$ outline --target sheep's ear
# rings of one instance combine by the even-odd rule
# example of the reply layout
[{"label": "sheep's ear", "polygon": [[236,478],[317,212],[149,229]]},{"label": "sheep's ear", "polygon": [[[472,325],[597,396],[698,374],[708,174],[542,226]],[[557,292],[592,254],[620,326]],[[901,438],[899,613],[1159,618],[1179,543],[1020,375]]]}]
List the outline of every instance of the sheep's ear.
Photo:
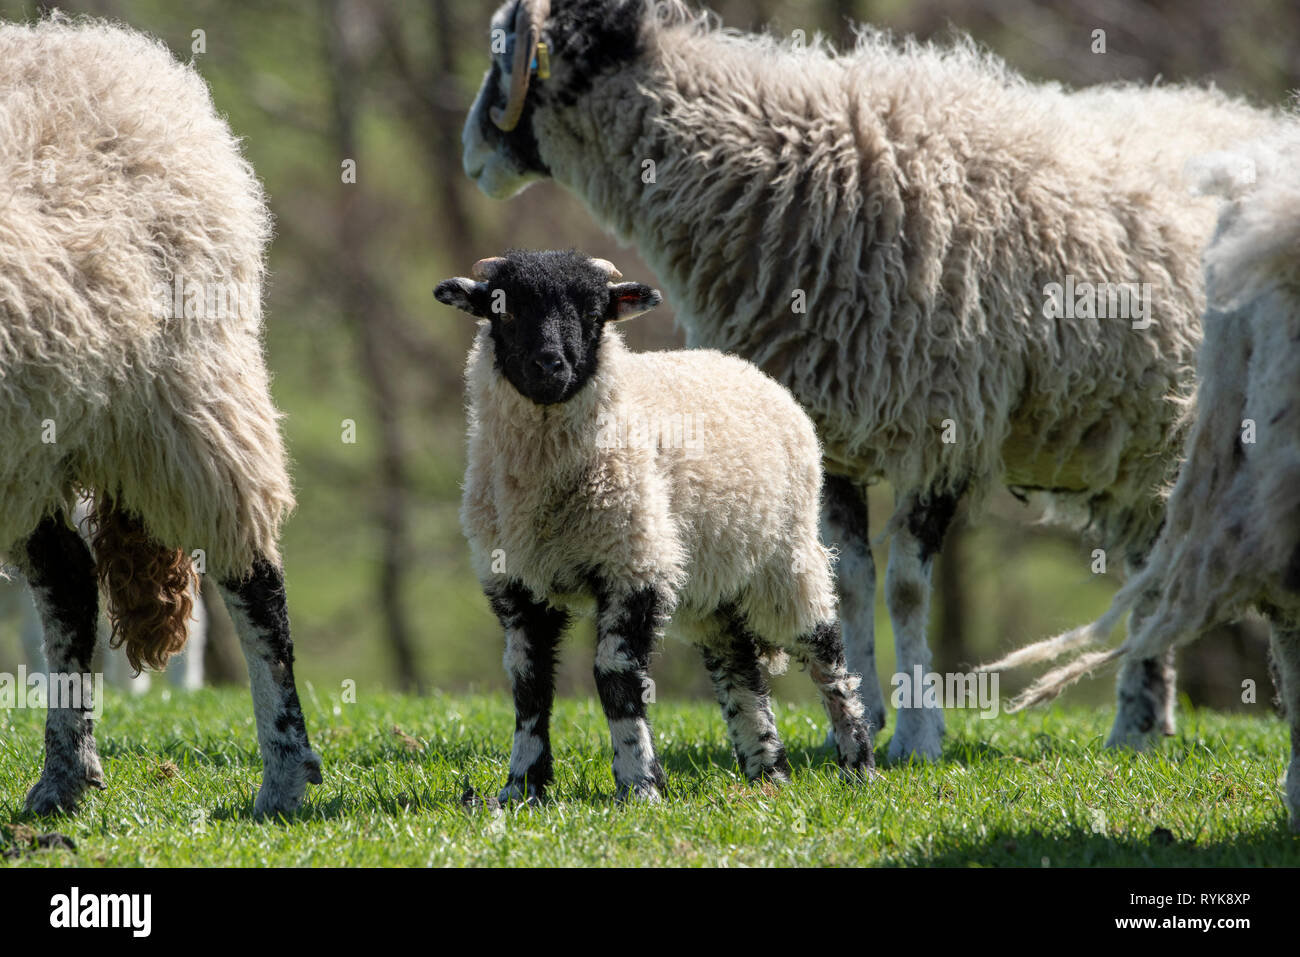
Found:
[{"label": "sheep's ear", "polygon": [[608,288],[611,296],[609,310],[609,320],[614,321],[629,319],[649,311],[662,303],[662,296],[658,290],[643,284],[632,282],[624,283],[609,283]]},{"label": "sheep's ear", "polygon": [[437,300],[480,318],[489,318],[489,290],[486,282],[477,282],[469,278],[459,277],[443,281],[433,291]]}]

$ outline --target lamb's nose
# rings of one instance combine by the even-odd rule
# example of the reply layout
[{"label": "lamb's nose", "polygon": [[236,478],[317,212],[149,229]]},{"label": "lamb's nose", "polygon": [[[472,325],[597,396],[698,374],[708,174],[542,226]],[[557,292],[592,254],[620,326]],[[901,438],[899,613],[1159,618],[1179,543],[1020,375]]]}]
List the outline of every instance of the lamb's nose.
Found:
[{"label": "lamb's nose", "polygon": [[558,352],[543,352],[535,358],[534,363],[541,373],[549,376],[557,373],[562,369],[564,362],[563,358]]}]

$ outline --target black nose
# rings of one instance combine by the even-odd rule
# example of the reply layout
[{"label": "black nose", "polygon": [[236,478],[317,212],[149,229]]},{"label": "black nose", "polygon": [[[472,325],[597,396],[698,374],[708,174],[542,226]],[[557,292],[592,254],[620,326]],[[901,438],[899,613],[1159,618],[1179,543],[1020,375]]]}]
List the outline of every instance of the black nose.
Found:
[{"label": "black nose", "polygon": [[554,375],[563,369],[564,359],[558,352],[548,352],[541,353],[534,359],[534,363],[540,372],[546,375]]}]

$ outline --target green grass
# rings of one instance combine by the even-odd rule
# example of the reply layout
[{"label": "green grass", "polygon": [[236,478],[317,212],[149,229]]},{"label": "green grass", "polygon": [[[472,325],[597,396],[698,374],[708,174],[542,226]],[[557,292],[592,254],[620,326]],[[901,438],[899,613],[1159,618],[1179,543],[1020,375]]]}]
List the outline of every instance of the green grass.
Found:
[{"label": "green grass", "polygon": [[660,806],[621,806],[613,803],[607,732],[598,705],[592,700],[562,700],[553,723],[559,776],[547,808],[466,812],[459,800],[465,780],[483,794],[495,793],[504,780],[513,713],[504,697],[436,695],[423,699],[384,694],[345,705],[307,688],[304,701],[313,742],[325,758],[325,779],[293,821],[255,822],[250,813],[260,771],[249,699],[242,691],[205,691],[189,695],[110,696],[99,736],[109,790],[89,795],[79,816],[35,820],[20,815],[22,797],[39,767],[43,711],[0,712],[0,853],[36,832],[56,830],[75,840],[78,850],[24,850],[9,866],[302,865],[884,865],[1029,866],[1126,865],[1299,865],[1300,841],[1287,827],[1280,789],[1289,744],[1281,721],[1201,712],[1182,715],[1180,734],[1148,755],[1112,754],[1100,748],[1110,712],[1053,711],[980,720],[972,713],[951,713],[944,759],[936,765],[884,767],[879,781],[857,787],[842,783],[821,742],[824,720],[814,707],[780,707],[778,716],[795,771],[793,783],[778,790],[748,785],[737,774],[716,708],[700,703],[654,705],[652,716],[671,791]]}]

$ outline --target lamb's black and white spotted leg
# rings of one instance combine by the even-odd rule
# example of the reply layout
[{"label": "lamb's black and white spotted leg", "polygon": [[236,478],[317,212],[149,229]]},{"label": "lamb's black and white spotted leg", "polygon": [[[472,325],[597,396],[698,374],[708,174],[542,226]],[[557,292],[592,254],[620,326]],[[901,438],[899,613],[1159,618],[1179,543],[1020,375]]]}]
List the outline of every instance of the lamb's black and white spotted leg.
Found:
[{"label": "lamb's black and white spotted leg", "polygon": [[[27,794],[25,810],[39,815],[74,810],[87,787],[104,789],[103,774],[93,735],[93,684],[90,675],[98,615],[98,599],[94,562],[88,546],[60,513],[43,520],[26,544],[21,562],[43,625],[45,655],[50,676],[50,698],[46,721],[44,771],[39,781]],[[71,692],[74,700],[64,700],[64,691]]]},{"label": "lamb's black and white spotted leg", "polygon": [[[922,676],[930,671],[931,654],[927,639],[927,627],[933,560],[940,550],[944,536],[955,513],[958,496],[932,493],[925,501],[913,498],[906,523],[892,537],[885,586],[886,601],[895,635],[897,670],[913,686],[918,667]],[[887,752],[891,761],[904,760],[911,756],[926,760],[937,759],[941,753],[945,725],[942,707],[926,707],[919,687],[912,687],[911,706],[898,709],[895,730]]]},{"label": "lamb's black and white spotted leg", "polygon": [[549,731],[549,724],[555,691],[554,676],[558,644],[569,621],[568,614],[536,600],[520,583],[512,582],[489,593],[491,604],[505,632],[504,666],[511,682],[516,715],[508,781],[498,798],[503,803],[522,799],[530,803],[540,802],[553,778],[554,767]]},{"label": "lamb's black and white spotted leg", "polygon": [[846,668],[844,652],[838,623],[828,622],[817,626],[812,632],[799,638],[793,651],[796,657],[807,663],[809,672],[820,694],[830,720],[840,766],[847,776],[854,779],[873,776],[875,764],[869,727],[860,698],[856,692],[859,676],[850,673]]},{"label": "lamb's black and white spotted leg", "polygon": [[837,582],[841,627],[848,671],[862,677],[858,690],[874,735],[886,725],[886,709],[876,669],[874,639],[876,581],[876,569],[870,542],[867,491],[848,478],[828,474],[825,481],[822,510],[823,537],[827,544],[838,547]]},{"label": "lamb's black and white spotted leg", "polygon": [[[1176,697],[1175,649],[1171,647],[1158,658],[1126,659],[1121,666],[1117,678],[1117,714],[1105,747],[1141,750],[1149,746],[1161,735],[1168,736],[1175,733],[1174,709]],[[1157,589],[1143,594],[1130,615],[1129,632],[1135,633],[1145,618],[1149,616],[1160,596]],[[1136,573],[1137,567],[1130,567],[1130,574]]]},{"label": "lamb's black and white spotted leg", "polygon": [[263,762],[263,782],[254,804],[256,815],[292,812],[300,805],[308,783],[321,784],[321,759],[310,747],[293,672],[294,657],[282,570],[259,557],[247,577],[218,582],[239,636],[249,670],[260,750]]},{"label": "lamb's black and white spotted leg", "polygon": [[604,587],[598,587],[597,645],[594,669],[596,686],[610,729],[613,752],[613,770],[619,799],[658,800],[665,785],[665,778],[654,748],[651,728],[646,716],[646,703],[650,696],[649,661],[654,642],[666,618],[663,599],[653,587],[647,586],[628,593]]},{"label": "lamb's black and white spotted leg", "polygon": [[700,645],[700,650],[713,684],[715,695],[723,712],[735,756],[742,771],[751,781],[765,779],[783,782],[789,780],[790,769],[785,749],[779,737],[770,701],[770,689],[759,663],[753,636],[731,619],[722,622],[718,644],[711,646]]},{"label": "lamb's black and white spotted leg", "polygon": [[1291,741],[1290,759],[1285,782],[1286,802],[1289,810],[1292,829],[1300,832],[1300,623],[1284,620],[1275,615],[1270,615],[1271,625],[1270,641],[1272,662],[1283,712],[1290,727]]}]

